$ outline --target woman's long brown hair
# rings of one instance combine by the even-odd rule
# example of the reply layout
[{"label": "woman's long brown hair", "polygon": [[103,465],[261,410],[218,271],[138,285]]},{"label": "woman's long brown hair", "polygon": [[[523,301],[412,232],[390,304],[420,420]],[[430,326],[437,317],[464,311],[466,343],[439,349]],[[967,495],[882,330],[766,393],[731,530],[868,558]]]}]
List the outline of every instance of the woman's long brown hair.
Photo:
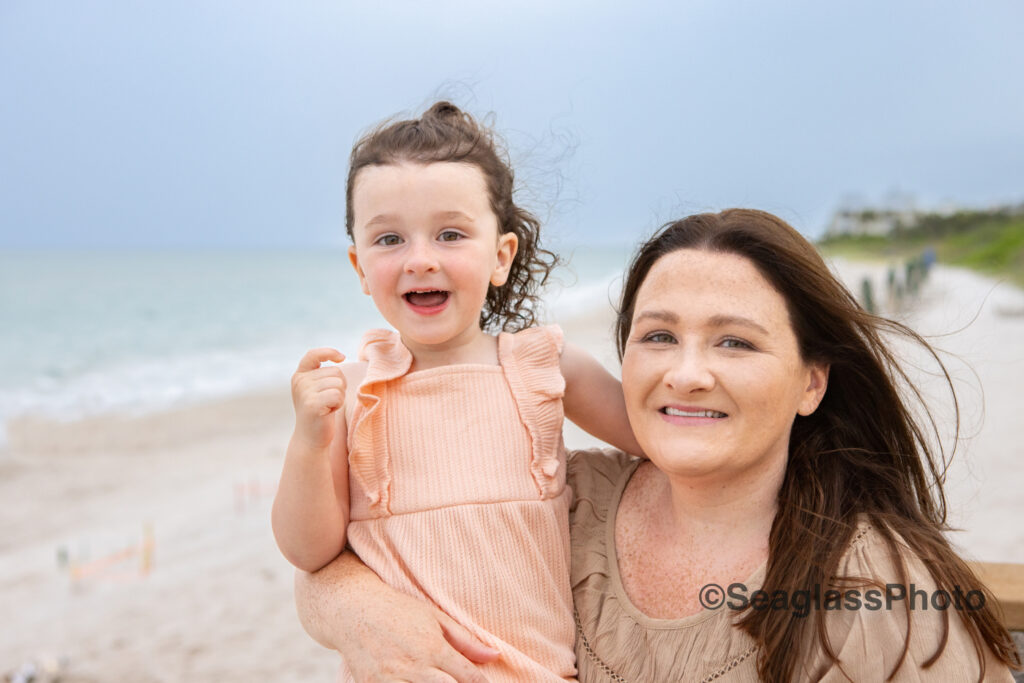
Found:
[{"label": "woman's long brown hair", "polygon": [[[945,377],[959,425],[955,389],[937,352],[919,335],[903,324],[866,312],[832,273],[814,247],[783,220],[762,211],[734,209],[715,214],[695,215],[666,225],[640,248],[628,270],[617,318],[617,345],[621,359],[629,334],[637,293],[654,262],[679,248],[738,254],[750,260],[785,299],[804,361],[829,364],[829,382],[824,398],[813,415],[796,417],[791,432],[788,463],[769,540],[769,555],[763,590],[791,595],[815,586],[840,590],[864,583],[862,577],[836,577],[840,560],[852,541],[858,522],[866,519],[882,535],[902,575],[907,571],[897,547],[898,538],[924,563],[940,591],[963,587],[985,591],[985,606],[976,610],[956,610],[973,640],[984,678],[986,646],[1005,664],[1018,668],[1022,663],[1012,640],[993,608],[997,602],[942,535],[948,530],[943,482],[947,461],[934,417],[894,356],[883,336],[893,334],[912,340],[928,352]],[[789,681],[812,660],[803,645],[816,639],[833,666],[839,662],[829,643],[824,619],[794,617],[788,610],[750,610],[738,622],[759,644],[758,673],[766,681]],[[908,607],[908,629],[901,656],[891,676],[903,665],[909,644],[910,615]],[[939,658],[947,640],[943,636],[940,648],[925,666]],[[908,407],[916,402],[922,409],[917,415]],[[949,610],[943,612],[948,636]]]}]

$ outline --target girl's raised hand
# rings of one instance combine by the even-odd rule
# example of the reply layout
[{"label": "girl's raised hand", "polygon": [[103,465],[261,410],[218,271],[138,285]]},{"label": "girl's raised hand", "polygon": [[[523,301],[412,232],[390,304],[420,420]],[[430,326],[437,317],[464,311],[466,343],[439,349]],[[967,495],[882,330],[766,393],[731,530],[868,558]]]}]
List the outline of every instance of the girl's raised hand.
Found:
[{"label": "girl's raised hand", "polygon": [[307,352],[300,361],[291,381],[293,403],[296,415],[295,436],[312,448],[321,449],[329,446],[335,435],[336,423],[335,412],[344,405],[346,382],[342,369],[337,365],[321,366],[326,362],[341,363],[346,358],[338,350],[328,347],[321,347]]}]

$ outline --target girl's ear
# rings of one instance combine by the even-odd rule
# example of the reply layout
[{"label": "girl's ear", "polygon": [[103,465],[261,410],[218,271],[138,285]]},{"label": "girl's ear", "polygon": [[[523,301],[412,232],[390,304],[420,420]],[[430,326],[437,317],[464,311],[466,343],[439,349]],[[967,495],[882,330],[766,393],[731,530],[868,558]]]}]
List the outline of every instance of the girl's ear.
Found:
[{"label": "girl's ear", "polygon": [[830,365],[822,363],[812,363],[808,365],[809,373],[808,382],[798,407],[798,414],[804,416],[814,413],[824,396],[827,388]]},{"label": "girl's ear", "polygon": [[360,282],[362,290],[366,295],[370,295],[370,293],[367,281],[359,262],[355,246],[353,245],[348,248],[348,256],[351,264],[356,272]]},{"label": "girl's ear", "polygon": [[507,280],[511,266],[518,249],[518,238],[516,234],[512,232],[507,232],[500,235],[498,239],[496,265],[490,277],[490,283],[494,286],[499,287],[505,284]]}]

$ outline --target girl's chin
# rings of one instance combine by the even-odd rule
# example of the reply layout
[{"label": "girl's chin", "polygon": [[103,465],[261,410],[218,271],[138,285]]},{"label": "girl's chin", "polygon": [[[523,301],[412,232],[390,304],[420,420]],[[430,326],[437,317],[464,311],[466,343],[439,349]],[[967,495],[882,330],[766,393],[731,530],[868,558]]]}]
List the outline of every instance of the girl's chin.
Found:
[{"label": "girl's chin", "polygon": [[455,343],[463,334],[455,334],[450,330],[441,330],[407,329],[399,330],[401,337],[406,346],[414,345],[421,347],[443,347]]}]

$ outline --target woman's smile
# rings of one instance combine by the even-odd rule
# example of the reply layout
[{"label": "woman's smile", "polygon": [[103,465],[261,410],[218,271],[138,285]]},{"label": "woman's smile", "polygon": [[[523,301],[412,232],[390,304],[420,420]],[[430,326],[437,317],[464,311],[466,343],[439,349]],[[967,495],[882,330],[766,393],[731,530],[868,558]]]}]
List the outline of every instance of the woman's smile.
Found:
[{"label": "woman's smile", "polygon": [[695,407],[664,406],[661,410],[667,421],[674,424],[693,425],[710,424],[727,417],[726,413],[720,411]]},{"label": "woman's smile", "polygon": [[665,472],[687,477],[722,476],[724,481],[782,472],[786,465],[791,424],[814,393],[812,377],[818,370],[802,360],[785,301],[749,260],[734,254],[683,249],[662,256],[653,266],[637,294],[632,325],[622,362],[623,384],[630,421],[649,459]]}]

